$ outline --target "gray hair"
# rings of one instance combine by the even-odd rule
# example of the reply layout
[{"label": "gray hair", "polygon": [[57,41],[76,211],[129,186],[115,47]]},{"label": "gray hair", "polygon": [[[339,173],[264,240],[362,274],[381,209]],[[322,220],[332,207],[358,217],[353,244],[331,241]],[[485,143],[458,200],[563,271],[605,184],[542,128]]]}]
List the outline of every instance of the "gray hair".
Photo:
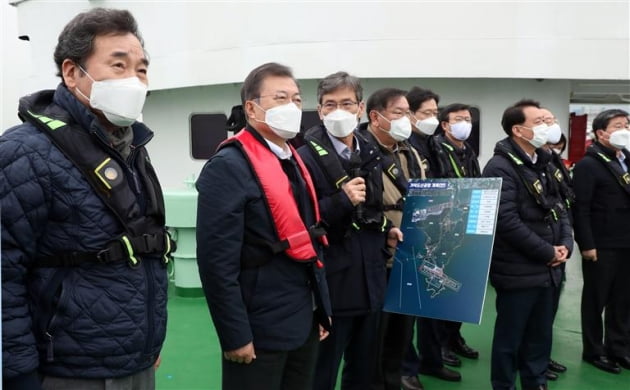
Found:
[{"label": "gray hair", "polygon": [[77,15],[64,27],[58,38],[58,42],[54,52],[54,58],[58,71],[57,75],[62,77],[62,64],[65,59],[71,59],[74,63],[84,66],[87,59],[92,53],[95,37],[105,35],[123,35],[129,33],[134,34],[144,49],[144,43],[138,28],[137,23],[132,14],[126,10],[99,8],[95,8]]},{"label": "gray hair", "polygon": [[355,93],[357,101],[358,102],[362,101],[363,93],[363,89],[358,78],[343,71],[341,71],[327,76],[319,82],[317,90],[317,98],[319,103],[321,104],[323,95],[330,93],[341,88],[351,88]]}]

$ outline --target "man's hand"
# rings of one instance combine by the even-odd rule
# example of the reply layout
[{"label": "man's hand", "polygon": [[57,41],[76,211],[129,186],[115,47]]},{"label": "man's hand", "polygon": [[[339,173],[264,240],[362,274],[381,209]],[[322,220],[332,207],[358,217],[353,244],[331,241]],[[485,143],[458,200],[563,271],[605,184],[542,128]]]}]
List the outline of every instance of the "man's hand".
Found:
[{"label": "man's hand", "polygon": [[566,246],[562,245],[563,246],[554,246],[554,257],[548,264],[549,266],[554,267],[558,266],[563,263],[565,263],[568,259],[567,257],[569,252],[568,248]]},{"label": "man's hand", "polygon": [[[321,341],[325,339],[329,336],[329,333],[320,323],[319,328],[319,341]],[[332,323],[332,318],[328,316],[328,320],[331,325]]]},{"label": "man's hand", "polygon": [[391,248],[396,248],[398,243],[403,241],[403,235],[402,231],[398,228],[397,227],[393,227],[388,231],[387,240],[387,246]]},{"label": "man's hand", "polygon": [[246,345],[235,350],[229,351],[224,352],[224,358],[229,361],[237,363],[243,363],[248,364],[252,362],[256,357],[253,342],[251,342]]},{"label": "man's hand", "polygon": [[158,357],[154,364],[154,370],[157,370],[159,367],[161,363],[161,355],[158,355]]},{"label": "man's hand", "polygon": [[356,177],[345,183],[341,187],[351,202],[354,207],[366,200],[366,187],[364,179],[361,177]]},{"label": "man's hand", "polygon": [[596,262],[598,259],[597,254],[597,250],[595,249],[588,249],[590,250],[585,250],[581,251],[582,257],[584,260]]}]

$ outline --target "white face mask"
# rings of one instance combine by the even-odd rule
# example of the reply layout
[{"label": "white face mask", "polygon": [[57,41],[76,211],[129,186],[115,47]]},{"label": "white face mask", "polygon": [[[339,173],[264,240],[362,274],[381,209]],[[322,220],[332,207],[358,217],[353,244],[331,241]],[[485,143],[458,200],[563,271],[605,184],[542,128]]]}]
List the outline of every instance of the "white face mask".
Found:
[{"label": "white face mask", "polygon": [[472,128],[472,123],[464,121],[460,121],[450,125],[451,133],[453,137],[460,141],[465,141],[470,135]]},{"label": "white face mask", "polygon": [[138,77],[134,77],[119,79],[110,79],[95,81],[81,66],[80,69],[93,81],[89,99],[77,88],[75,88],[78,93],[89,100],[90,106],[95,109],[102,111],[107,120],[114,125],[122,127],[130,126],[140,117],[146,98],[148,88]]},{"label": "white face mask", "polygon": [[562,134],[562,132],[560,127],[556,122],[548,127],[547,142],[548,143],[555,144],[559,142]]},{"label": "white face mask", "polygon": [[436,129],[439,124],[439,122],[437,118],[432,116],[433,117],[429,117],[422,120],[416,120],[415,127],[422,133],[426,135],[433,135]]},{"label": "white face mask", "polygon": [[610,136],[609,141],[610,145],[619,150],[626,148],[630,145],[630,130],[623,129],[613,132]]},{"label": "white face mask", "polygon": [[406,140],[410,137],[411,133],[411,122],[407,116],[402,116],[400,119],[390,120],[383,116],[382,114],[378,113],[381,117],[390,123],[390,130],[388,131],[382,130],[390,134],[389,135],[396,141],[399,142]]},{"label": "white face mask", "polygon": [[258,107],[265,111],[265,120],[260,122],[266,123],[273,132],[280,137],[286,140],[294,138],[299,132],[301,123],[302,111],[292,101],[290,103],[278,106],[265,110],[258,105]]},{"label": "white face mask", "polygon": [[324,125],[329,133],[335,137],[343,138],[351,134],[357,126],[358,122],[356,115],[344,110],[337,109],[324,116],[323,121]]},{"label": "white face mask", "polygon": [[552,151],[558,155],[561,155],[562,153],[562,149],[560,148],[552,148]]},{"label": "white face mask", "polygon": [[547,142],[547,137],[548,127],[544,122],[542,124],[535,126],[531,129],[533,133],[532,139],[526,139],[530,144],[536,148],[540,148],[542,146]]}]

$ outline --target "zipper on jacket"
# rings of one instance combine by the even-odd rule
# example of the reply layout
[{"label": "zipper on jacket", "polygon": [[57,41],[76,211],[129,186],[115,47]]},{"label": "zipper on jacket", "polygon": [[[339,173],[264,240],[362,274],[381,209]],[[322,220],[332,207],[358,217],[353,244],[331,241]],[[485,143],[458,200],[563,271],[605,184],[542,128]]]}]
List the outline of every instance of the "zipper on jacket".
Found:
[{"label": "zipper on jacket", "polygon": [[47,362],[53,362],[54,360],[53,341],[53,336],[48,332],[46,332],[45,335],[48,339],[48,341],[46,349],[46,356]]}]

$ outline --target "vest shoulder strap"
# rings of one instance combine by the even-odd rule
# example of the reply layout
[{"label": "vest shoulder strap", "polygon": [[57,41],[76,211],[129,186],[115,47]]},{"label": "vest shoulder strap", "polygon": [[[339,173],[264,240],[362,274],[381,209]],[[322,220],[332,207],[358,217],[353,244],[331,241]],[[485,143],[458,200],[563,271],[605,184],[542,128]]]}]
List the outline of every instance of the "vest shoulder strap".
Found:
[{"label": "vest shoulder strap", "polygon": [[[51,139],[52,143],[79,169],[96,194],[117,219],[125,231],[118,239],[111,242],[99,252],[74,252],[70,254],[59,254],[38,259],[37,266],[44,267],[56,267],[75,266],[85,261],[108,262],[126,260],[134,267],[140,261],[134,256],[140,254],[163,253],[163,262],[168,262],[169,256],[173,249],[173,244],[163,226],[164,216],[163,204],[158,205],[153,218],[147,218],[141,211],[134,192],[127,179],[127,171],[99,145],[96,135],[87,132],[71,123],[69,119],[38,114],[29,111],[23,117],[38,128]],[[148,198],[153,199],[162,199],[157,177],[152,177],[144,189],[150,192]],[[143,157],[141,164],[147,163]]]},{"label": "vest shoulder strap", "polygon": [[[263,145],[248,130],[241,130],[240,132],[222,143],[220,148],[230,144],[238,146],[254,172],[273,221],[274,229],[281,244],[273,243],[270,247],[283,248],[285,253],[292,259],[298,262],[315,262],[320,268],[322,265],[317,256],[312,240],[311,229],[307,229],[300,215],[296,201],[292,194],[291,186],[282,168],[279,160],[271,150]],[[289,145],[306,185],[313,207],[317,224],[320,220],[318,204],[313,184],[310,175],[296,151]],[[323,235],[318,238],[325,246],[327,242]]]},{"label": "vest shoulder strap", "polygon": [[341,188],[341,185],[349,179],[349,176],[343,167],[331,142],[325,135],[322,137],[317,137],[312,133],[308,133],[305,137],[306,143],[317,157],[318,162],[327,176],[331,184],[336,188]]},{"label": "vest shoulder strap", "polygon": [[620,165],[615,161],[608,156],[597,144],[592,144],[587,151],[587,154],[593,156],[596,160],[601,162],[610,171],[627,194],[630,195],[630,172],[624,172]]}]

